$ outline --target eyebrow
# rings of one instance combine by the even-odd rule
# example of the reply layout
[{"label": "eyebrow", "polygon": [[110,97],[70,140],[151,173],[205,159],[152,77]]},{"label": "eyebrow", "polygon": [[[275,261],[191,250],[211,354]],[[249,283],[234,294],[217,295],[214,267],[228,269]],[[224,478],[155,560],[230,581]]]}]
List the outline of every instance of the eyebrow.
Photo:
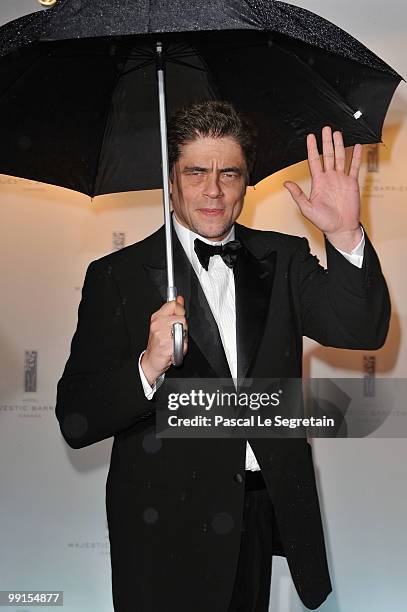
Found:
[{"label": "eyebrow", "polygon": [[[243,173],[242,169],[236,166],[222,168],[218,171],[221,173],[230,172],[234,172],[240,175],[244,174]],[[209,172],[211,168],[196,166],[186,166],[183,171],[192,171]]]}]

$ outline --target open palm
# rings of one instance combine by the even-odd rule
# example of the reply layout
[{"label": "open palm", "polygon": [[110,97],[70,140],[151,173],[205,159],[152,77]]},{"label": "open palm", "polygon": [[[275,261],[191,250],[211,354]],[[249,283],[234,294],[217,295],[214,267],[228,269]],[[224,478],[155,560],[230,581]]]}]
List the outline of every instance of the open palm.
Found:
[{"label": "open palm", "polygon": [[332,136],[331,128],[327,126],[322,129],[323,157],[323,166],[318,150],[315,134],[308,134],[307,141],[308,161],[312,178],[311,191],[308,199],[302,190],[296,183],[287,180],[284,184],[297,204],[302,214],[312,223],[334,241],[336,236],[355,233],[360,234],[360,193],[358,181],[358,177],[362,159],[362,148],[361,144],[356,144],[353,151],[352,159],[348,174],[345,170],[345,150],[341,132],[335,131]]}]

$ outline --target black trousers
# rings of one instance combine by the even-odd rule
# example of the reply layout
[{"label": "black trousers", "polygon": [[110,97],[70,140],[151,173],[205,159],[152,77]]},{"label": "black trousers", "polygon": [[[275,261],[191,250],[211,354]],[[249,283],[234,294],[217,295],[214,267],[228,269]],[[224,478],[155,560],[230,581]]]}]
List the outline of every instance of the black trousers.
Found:
[{"label": "black trousers", "polygon": [[228,612],[268,612],[269,608],[273,550],[272,545],[272,535],[273,512],[270,500],[263,477],[259,471],[255,472],[246,471],[244,511],[241,536],[241,543],[234,587]]}]

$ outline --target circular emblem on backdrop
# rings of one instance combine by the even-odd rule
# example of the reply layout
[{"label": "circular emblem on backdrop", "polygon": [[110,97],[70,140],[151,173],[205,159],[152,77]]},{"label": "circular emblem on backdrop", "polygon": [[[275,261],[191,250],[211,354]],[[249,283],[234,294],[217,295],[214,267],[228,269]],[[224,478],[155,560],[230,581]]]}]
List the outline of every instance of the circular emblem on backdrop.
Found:
[{"label": "circular emblem on backdrop", "polygon": [[46,7],[50,7],[56,4],[57,0],[38,0],[38,2],[42,5]]}]

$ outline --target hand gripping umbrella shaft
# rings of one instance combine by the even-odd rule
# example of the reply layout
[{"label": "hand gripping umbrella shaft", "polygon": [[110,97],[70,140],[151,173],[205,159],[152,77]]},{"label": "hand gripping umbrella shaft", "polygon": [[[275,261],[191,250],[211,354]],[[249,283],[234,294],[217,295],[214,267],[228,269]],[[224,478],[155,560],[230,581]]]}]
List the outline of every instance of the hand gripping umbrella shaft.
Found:
[{"label": "hand gripping umbrella shaft", "polygon": [[[174,284],[174,276],[171,221],[170,210],[169,179],[168,150],[167,143],[166,109],[165,102],[164,76],[162,54],[162,43],[157,41],[157,70],[159,102],[160,131],[162,160],[163,194],[164,219],[165,225],[167,276],[167,302],[175,300],[177,296],[177,290]],[[183,339],[184,332],[182,323],[178,322],[173,324],[172,332],[173,338],[173,365],[178,366],[182,365],[183,359]]]}]

